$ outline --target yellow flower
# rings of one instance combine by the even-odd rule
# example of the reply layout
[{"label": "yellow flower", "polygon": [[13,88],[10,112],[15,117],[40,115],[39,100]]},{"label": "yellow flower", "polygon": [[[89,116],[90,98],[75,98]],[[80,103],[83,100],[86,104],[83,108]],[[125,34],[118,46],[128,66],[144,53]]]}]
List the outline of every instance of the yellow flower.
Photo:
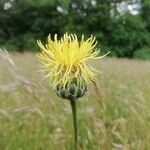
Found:
[{"label": "yellow flower", "polygon": [[70,34],[70,35],[66,33],[59,41],[56,34],[55,33],[54,40],[52,40],[50,35],[48,36],[47,43],[44,47],[41,42],[42,41],[37,41],[38,44],[41,49],[41,51],[38,55],[38,57],[40,61],[43,65],[42,66],[42,70],[47,73],[45,77],[49,77],[50,81],[50,85],[55,88],[56,88],[58,84],[62,85],[62,87],[63,87],[77,79],[78,84],[81,86],[84,84],[88,83],[95,80],[98,71],[95,69],[90,65],[88,63],[89,60],[93,60],[104,57],[105,55],[100,57],[99,55],[100,51],[99,49],[95,49],[95,47],[97,43],[98,42],[94,40],[97,39],[91,35],[91,37],[86,40],[85,40],[83,34],[80,42],[79,40],[75,34]]}]

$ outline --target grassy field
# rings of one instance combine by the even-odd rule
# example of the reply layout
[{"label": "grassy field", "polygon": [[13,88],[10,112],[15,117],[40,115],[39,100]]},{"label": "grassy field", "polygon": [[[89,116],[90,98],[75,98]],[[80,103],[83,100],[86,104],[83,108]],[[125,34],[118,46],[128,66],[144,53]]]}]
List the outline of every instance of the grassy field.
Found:
[{"label": "grassy field", "polygon": [[[143,61],[123,59],[107,58],[99,61],[93,62],[94,66],[98,69],[102,71],[102,73],[97,82],[106,105],[106,109],[104,112],[99,104],[99,99],[96,94],[92,85],[89,87],[89,91],[85,97],[78,100],[78,114],[79,136],[79,150],[150,150],[150,61]],[[40,67],[35,55],[30,53],[26,53],[22,54],[13,54],[12,57],[15,63],[22,75],[32,82],[37,84],[37,87],[33,87],[31,91],[27,91],[21,84],[16,89],[4,92],[0,92],[0,150],[72,150],[72,121],[71,110],[69,102],[58,98],[48,85],[48,79],[43,81],[41,73],[39,73]],[[0,59],[0,85],[4,85],[13,81],[13,78],[11,74],[7,69],[2,61]]]}]

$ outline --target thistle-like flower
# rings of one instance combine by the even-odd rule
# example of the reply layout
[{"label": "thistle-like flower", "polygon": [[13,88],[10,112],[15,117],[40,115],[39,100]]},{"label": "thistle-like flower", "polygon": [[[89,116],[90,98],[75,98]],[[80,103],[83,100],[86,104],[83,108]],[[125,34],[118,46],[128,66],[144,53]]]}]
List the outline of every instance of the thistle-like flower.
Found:
[{"label": "thistle-like flower", "polygon": [[46,73],[45,77],[48,77],[50,80],[50,84],[55,90],[58,96],[65,99],[74,100],[78,98],[83,96],[86,93],[87,89],[87,84],[92,81],[95,81],[98,71],[99,70],[94,69],[88,62],[89,60],[93,60],[104,57],[108,54],[101,56],[100,55],[100,50],[95,48],[97,42],[95,37],[91,35],[91,37],[86,40],[85,40],[83,34],[80,42],[79,40],[75,34],[70,34],[70,35],[66,33],[59,41],[56,34],[55,33],[54,40],[52,40],[50,34],[47,39],[47,43],[45,46],[40,42],[42,41],[37,41],[38,44],[41,49],[41,51],[38,55],[39,60],[42,62],[42,70]]},{"label": "thistle-like flower", "polygon": [[87,91],[87,84],[92,81],[95,81],[98,71],[88,64],[88,60],[93,60],[104,57],[109,53],[109,51],[106,55],[100,56],[100,50],[95,48],[97,41],[95,41],[96,38],[91,35],[91,37],[86,40],[85,40],[83,35],[80,41],[79,41],[76,35],[72,34],[68,35],[67,32],[59,41],[57,38],[57,34],[55,34],[54,39],[55,40],[52,40],[50,35],[48,36],[47,43],[44,47],[41,42],[42,41],[37,41],[38,44],[41,49],[41,53],[38,54],[39,59],[43,65],[42,66],[42,70],[47,73],[45,77],[49,77],[50,81],[50,85],[55,89],[57,95],[62,98],[70,100],[72,111],[73,116],[74,132],[74,150],[77,150],[77,118],[76,99],[83,96]]}]

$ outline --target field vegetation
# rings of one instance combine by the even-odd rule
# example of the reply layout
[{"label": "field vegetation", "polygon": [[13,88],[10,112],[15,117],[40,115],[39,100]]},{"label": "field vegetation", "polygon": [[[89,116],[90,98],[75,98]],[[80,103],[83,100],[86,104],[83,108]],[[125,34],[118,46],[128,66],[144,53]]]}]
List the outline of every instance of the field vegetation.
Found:
[{"label": "field vegetation", "polygon": [[[78,114],[79,136],[79,150],[150,150],[150,93],[150,61],[143,61],[126,59],[106,58],[102,60],[92,62],[96,68],[102,71],[102,73],[97,81],[98,87],[105,102],[106,108],[104,111],[100,105],[100,99],[96,94],[93,85],[89,85],[89,91],[86,96],[78,100]],[[24,86],[23,84],[19,84],[14,88],[0,92],[0,149],[4,150],[72,150],[72,125],[71,110],[69,102],[66,100],[59,99],[48,84],[48,79],[43,80],[40,71],[40,66],[34,53],[25,53],[21,54],[17,53],[11,55],[12,58],[22,76],[26,77],[31,82],[31,86]],[[15,81],[11,71],[7,68],[5,63],[0,59],[0,86],[8,84]]]}]

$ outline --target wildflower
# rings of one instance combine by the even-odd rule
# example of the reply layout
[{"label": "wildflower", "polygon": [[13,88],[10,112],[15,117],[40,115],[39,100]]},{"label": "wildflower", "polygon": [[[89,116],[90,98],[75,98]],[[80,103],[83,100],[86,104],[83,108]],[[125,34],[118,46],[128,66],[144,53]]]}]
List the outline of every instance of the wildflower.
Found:
[{"label": "wildflower", "polygon": [[74,131],[74,150],[77,150],[77,116],[76,99],[77,99],[83,96],[87,91],[87,84],[92,81],[95,81],[98,71],[90,65],[88,63],[89,60],[93,60],[104,57],[108,54],[99,57],[100,51],[100,50],[95,48],[97,41],[95,41],[96,38],[91,35],[91,37],[86,40],[85,40],[83,35],[80,42],[76,35],[72,34],[68,35],[67,32],[59,41],[57,38],[57,34],[55,34],[54,39],[55,40],[52,40],[50,35],[48,36],[47,43],[44,47],[41,42],[42,41],[37,41],[38,44],[42,51],[38,55],[39,59],[43,65],[42,66],[43,71],[47,73],[45,77],[49,77],[50,79],[50,84],[55,90],[57,95],[62,98],[70,100],[70,102],[72,110],[73,119]]},{"label": "wildflower", "polygon": [[92,81],[95,81],[98,71],[91,66],[88,62],[89,60],[93,60],[104,57],[106,55],[102,56],[99,56],[100,52],[100,50],[95,48],[97,42],[95,37],[91,35],[91,37],[86,40],[85,40],[83,34],[80,42],[79,40],[75,34],[70,34],[70,35],[66,33],[59,41],[56,34],[55,33],[54,40],[52,40],[50,35],[48,36],[47,41],[48,41],[46,45],[45,46],[40,42],[42,41],[37,41],[38,44],[41,49],[41,53],[38,54],[38,56],[43,65],[42,66],[43,71],[46,72],[46,76],[44,76],[50,78],[50,84],[55,90],[58,96],[59,96],[66,99],[76,99],[83,96],[86,93],[87,89],[87,84]]}]

